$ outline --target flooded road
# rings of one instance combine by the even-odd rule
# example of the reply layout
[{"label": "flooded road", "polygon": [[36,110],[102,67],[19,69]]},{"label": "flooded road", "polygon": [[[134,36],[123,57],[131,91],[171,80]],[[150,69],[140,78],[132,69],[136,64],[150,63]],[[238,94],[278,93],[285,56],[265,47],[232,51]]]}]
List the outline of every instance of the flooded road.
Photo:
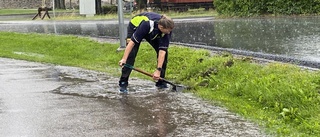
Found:
[{"label": "flooded road", "polygon": [[3,137],[38,137],[77,136],[130,136],[143,131],[127,121],[131,115],[127,115],[122,111],[121,102],[115,100],[111,101],[106,100],[102,101],[95,98],[86,98],[78,96],[69,96],[51,93],[51,91],[61,86],[70,84],[69,82],[61,81],[60,78],[59,73],[54,66],[22,61],[7,59],[0,59],[0,84],[0,132]]},{"label": "flooded road", "polygon": [[[319,25],[320,19],[319,15],[310,17],[254,18],[228,19],[216,19],[212,17],[188,18],[178,18],[174,19],[175,23],[175,28],[172,35],[171,43],[191,47],[207,49],[217,51],[226,51],[234,54],[266,59],[295,64],[302,66],[314,68],[320,68],[320,56],[319,52],[320,46],[320,29]],[[39,20],[31,21],[32,20],[22,21],[7,21],[0,16],[0,31],[6,31],[28,33],[39,33],[63,35],[74,35],[90,37],[106,38],[119,38],[119,25],[117,20],[93,20],[71,21]],[[130,21],[125,18],[125,26]]]},{"label": "flooded road", "polygon": [[104,73],[87,70],[71,67],[59,66],[2,58],[0,58],[0,128],[1,136],[9,137],[24,136],[36,137],[77,136],[93,136],[97,137],[112,136],[137,136],[142,137],[166,136],[170,137],[183,136],[195,136],[226,137],[235,136],[252,137],[267,136],[258,126],[232,113],[225,109],[206,102],[188,93],[178,93],[166,91],[158,91],[154,86],[154,82],[133,78],[130,81],[130,94],[125,96],[118,94],[117,88],[118,78],[112,77]]}]

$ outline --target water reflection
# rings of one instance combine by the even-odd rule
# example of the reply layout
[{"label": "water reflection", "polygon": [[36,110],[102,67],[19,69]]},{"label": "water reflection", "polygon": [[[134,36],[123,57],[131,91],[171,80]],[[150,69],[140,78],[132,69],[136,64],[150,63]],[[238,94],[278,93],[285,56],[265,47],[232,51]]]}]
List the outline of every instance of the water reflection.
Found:
[{"label": "water reflection", "polygon": [[195,44],[209,45],[213,46],[217,46],[216,44],[215,33],[215,29],[214,22],[210,21],[211,22],[206,21],[208,22],[186,22],[176,23],[175,26],[173,33],[172,40],[174,42],[188,43]]},{"label": "water reflection", "polygon": [[285,55],[297,57],[316,58],[319,62],[320,56],[317,52],[320,46],[320,34],[319,36],[320,28],[320,17],[315,17],[303,18],[299,18],[279,18],[257,19],[242,19],[220,20],[215,21],[215,25],[216,45],[220,45],[221,47],[239,49],[247,50],[251,51]]}]

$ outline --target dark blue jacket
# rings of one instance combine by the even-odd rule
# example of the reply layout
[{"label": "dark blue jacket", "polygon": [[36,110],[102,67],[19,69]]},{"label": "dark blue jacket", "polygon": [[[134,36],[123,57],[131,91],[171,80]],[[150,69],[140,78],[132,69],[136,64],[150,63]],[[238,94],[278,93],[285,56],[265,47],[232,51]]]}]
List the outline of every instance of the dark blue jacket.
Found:
[{"label": "dark blue jacket", "polygon": [[159,21],[161,17],[162,16],[158,14],[153,12],[146,12],[138,15],[137,15],[131,19],[130,23],[134,26],[135,26],[135,30],[131,38],[132,42],[133,40],[135,44],[141,44],[139,43],[143,40],[141,39],[146,39],[152,46],[157,47],[160,51],[160,49],[166,51],[169,46],[169,42],[170,40],[171,34],[163,34],[158,28],[158,19]]}]

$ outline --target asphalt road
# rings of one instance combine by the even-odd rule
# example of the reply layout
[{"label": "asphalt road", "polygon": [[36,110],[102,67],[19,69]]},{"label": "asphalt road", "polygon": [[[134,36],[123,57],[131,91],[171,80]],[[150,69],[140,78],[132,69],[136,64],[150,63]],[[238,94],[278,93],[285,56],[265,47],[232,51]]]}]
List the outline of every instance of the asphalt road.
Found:
[{"label": "asphalt road", "polygon": [[61,137],[103,137],[107,136],[118,137],[153,137],[157,136],[162,137],[188,137],[192,136],[209,137],[228,137],[232,136],[239,137],[255,137],[268,136],[258,126],[232,113],[225,109],[201,100],[188,93],[175,93],[167,91],[159,91],[154,87],[154,83],[150,81],[132,78],[129,90],[130,94],[126,96],[118,94],[117,89],[118,78],[111,77],[106,74],[72,67],[51,65],[3,58],[0,59],[0,137]]},{"label": "asphalt road", "polygon": [[53,66],[23,61],[7,59],[0,59],[0,137],[57,137],[61,136],[68,137],[77,136],[75,137],[86,136],[131,136],[139,134],[140,129],[133,125],[135,124],[127,123],[128,116],[125,115],[122,110],[121,103],[119,100],[99,100],[95,98],[88,98],[77,96],[71,96],[51,93],[50,91],[69,83],[67,82],[59,81],[59,78]]}]

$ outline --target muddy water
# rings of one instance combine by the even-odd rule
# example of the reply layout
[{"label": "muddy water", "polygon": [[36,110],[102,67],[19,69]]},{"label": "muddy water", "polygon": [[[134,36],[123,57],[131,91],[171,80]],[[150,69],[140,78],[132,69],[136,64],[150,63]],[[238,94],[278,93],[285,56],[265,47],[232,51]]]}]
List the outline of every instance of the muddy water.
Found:
[{"label": "muddy water", "polygon": [[130,95],[119,95],[117,89],[118,78],[112,77],[104,73],[77,68],[36,63],[0,58],[0,74],[0,133],[5,136],[31,136],[35,137],[46,136],[220,136],[244,136],[248,137],[253,136],[266,136],[258,126],[232,113],[225,109],[208,103],[199,99],[188,93],[176,93],[168,91],[158,91],[154,86],[154,82],[135,78],[130,79]]}]

